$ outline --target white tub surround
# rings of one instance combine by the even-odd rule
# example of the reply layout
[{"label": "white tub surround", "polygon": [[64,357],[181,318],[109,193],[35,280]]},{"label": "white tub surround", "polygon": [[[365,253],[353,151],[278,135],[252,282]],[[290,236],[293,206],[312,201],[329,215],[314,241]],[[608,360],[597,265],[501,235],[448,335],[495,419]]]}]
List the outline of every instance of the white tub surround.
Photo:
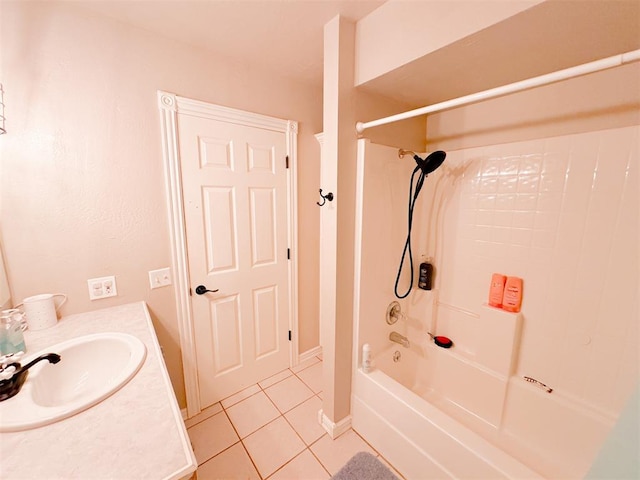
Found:
[{"label": "white tub surround", "polygon": [[[471,473],[460,468],[473,464],[476,472],[485,472],[486,478],[538,478],[575,478],[571,473],[586,455],[588,459],[596,455],[598,446],[587,440],[594,437],[603,438],[611,428],[614,421],[575,399],[558,392],[551,393],[513,374],[505,382],[504,377],[452,349],[442,349],[431,343],[406,349],[391,347],[375,356],[376,370],[367,375],[357,368],[353,399],[353,427],[410,479],[415,475],[415,468],[438,467],[431,474],[424,473],[424,478],[467,478]],[[449,456],[431,446],[446,444],[456,438],[456,447]],[[544,412],[536,422],[530,422],[531,412]],[[575,425],[580,425],[581,441],[575,439]],[[400,351],[401,357],[396,363],[393,358],[395,351]],[[403,428],[406,422],[414,426],[410,429]]]},{"label": "white tub surround", "polygon": [[383,453],[406,478],[436,479],[451,478],[535,479],[543,478],[539,474],[443,412],[438,408],[407,389],[401,388],[399,384],[378,369],[366,375],[359,369],[355,372],[352,402],[353,428],[359,433],[375,448]]},{"label": "white tub surround", "polygon": [[158,341],[145,302],[138,302],[130,304],[64,317],[54,327],[36,332],[24,332],[29,355],[67,339],[100,332],[120,332],[132,334],[143,341],[147,349],[146,359],[137,374],[122,388],[100,403],[71,417],[50,425],[25,431],[0,434],[0,478],[40,479],[45,478],[178,479],[189,478],[196,469],[197,465],[163,359]]},{"label": "white tub surround", "polygon": [[[392,296],[399,258],[379,252],[400,252],[406,233],[406,194],[413,165],[399,160],[397,148],[375,145],[363,139],[358,144],[358,192],[354,328],[354,378],[352,392],[352,426],[407,478],[584,478],[638,379],[638,257],[638,130],[637,126],[450,151],[443,166],[430,176],[415,207],[413,231],[414,261],[423,256],[433,258],[435,288],[429,292],[416,291],[400,302],[405,316],[389,326],[384,317]],[[486,306],[490,278],[497,271],[525,279],[523,308],[519,315]],[[370,344],[376,367],[369,375],[362,373],[360,351],[364,343]],[[437,347],[428,339],[427,332],[451,338],[454,346],[448,350]],[[408,338],[410,349],[388,341],[391,330]]]}]

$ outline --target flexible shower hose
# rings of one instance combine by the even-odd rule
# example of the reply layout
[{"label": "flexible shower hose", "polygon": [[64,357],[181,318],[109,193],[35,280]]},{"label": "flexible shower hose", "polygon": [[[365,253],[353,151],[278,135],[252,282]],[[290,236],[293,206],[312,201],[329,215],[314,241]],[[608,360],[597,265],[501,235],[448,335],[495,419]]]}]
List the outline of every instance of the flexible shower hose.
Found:
[{"label": "flexible shower hose", "polygon": [[[419,194],[424,182],[426,175],[419,165],[414,170],[411,176],[409,195],[408,218],[408,229],[407,236],[402,255],[395,283],[394,292],[397,298],[402,299],[408,296],[413,286],[414,276],[414,272],[413,259],[411,245],[411,238],[413,215],[414,207]],[[398,292],[398,285],[407,253],[408,252],[410,271],[410,283],[408,288],[404,294],[400,295]],[[417,173],[419,173],[415,185],[415,192],[414,189],[414,179]]]}]

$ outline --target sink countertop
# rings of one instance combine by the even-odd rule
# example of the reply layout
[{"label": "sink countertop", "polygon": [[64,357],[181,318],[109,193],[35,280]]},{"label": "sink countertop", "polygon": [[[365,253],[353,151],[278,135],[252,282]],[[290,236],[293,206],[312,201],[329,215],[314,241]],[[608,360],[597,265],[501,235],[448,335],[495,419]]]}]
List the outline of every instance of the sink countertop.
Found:
[{"label": "sink countertop", "polygon": [[197,465],[161,353],[146,304],[142,301],[120,306],[64,317],[53,327],[35,332],[25,331],[27,356],[65,340],[93,333],[120,332],[132,334],[144,342],[147,349],[145,360],[140,370],[127,384],[99,404],[61,421],[41,427],[18,432],[0,433],[0,479],[89,479],[108,478],[118,480],[141,479],[174,479],[189,478]]}]

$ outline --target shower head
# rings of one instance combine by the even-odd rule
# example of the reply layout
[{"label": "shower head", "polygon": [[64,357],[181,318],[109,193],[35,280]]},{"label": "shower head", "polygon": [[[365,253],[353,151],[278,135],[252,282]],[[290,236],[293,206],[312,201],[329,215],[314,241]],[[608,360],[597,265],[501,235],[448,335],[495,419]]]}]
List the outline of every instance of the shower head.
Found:
[{"label": "shower head", "polygon": [[[438,168],[444,161],[447,154],[443,151],[436,151],[431,153],[424,160],[413,152],[400,149],[398,154],[401,159],[407,154],[413,154],[413,157],[417,164],[411,175],[409,194],[408,221],[408,232],[394,288],[394,292],[397,298],[406,298],[412,290],[413,284],[413,260],[411,246],[411,234],[414,208],[420,192],[428,175]],[[398,292],[398,286],[402,270],[405,263],[405,256],[408,251],[409,264],[411,269],[410,284],[404,295]]]},{"label": "shower head", "polygon": [[406,155],[412,155],[413,158],[418,166],[426,176],[431,173],[435,170],[444,162],[446,155],[445,151],[435,151],[430,154],[424,159],[415,154],[415,152],[409,150],[399,149],[398,156],[401,160]]},{"label": "shower head", "polygon": [[444,161],[446,157],[446,153],[443,151],[434,151],[425,158],[427,159],[423,159],[416,155],[414,155],[414,159],[419,167],[426,176],[436,170]]}]

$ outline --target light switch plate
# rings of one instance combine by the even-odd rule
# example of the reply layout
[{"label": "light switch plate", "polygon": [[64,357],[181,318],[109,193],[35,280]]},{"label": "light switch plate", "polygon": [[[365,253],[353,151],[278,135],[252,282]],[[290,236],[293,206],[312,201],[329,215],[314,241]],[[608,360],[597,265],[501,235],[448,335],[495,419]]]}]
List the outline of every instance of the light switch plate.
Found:
[{"label": "light switch plate", "polygon": [[166,268],[150,271],[149,272],[150,289],[153,289],[171,285],[172,283],[170,268],[168,267]]}]

